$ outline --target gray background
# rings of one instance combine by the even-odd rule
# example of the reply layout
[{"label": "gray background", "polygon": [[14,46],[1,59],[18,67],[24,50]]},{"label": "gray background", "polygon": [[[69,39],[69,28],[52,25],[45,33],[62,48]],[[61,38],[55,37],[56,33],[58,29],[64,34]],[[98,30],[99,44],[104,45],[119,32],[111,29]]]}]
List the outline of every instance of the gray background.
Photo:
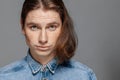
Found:
[{"label": "gray background", "polygon": [[[120,4],[120,0],[64,0],[69,12],[73,19],[74,20],[75,28],[77,32],[79,40],[79,44],[78,48],[76,52],[76,56],[74,58],[87,65],[93,69],[97,76],[98,80],[120,80],[120,57],[119,59],[120,53]],[[0,0],[0,67],[2,67],[12,62],[20,59],[26,56],[27,48],[24,38],[24,37],[21,32],[21,28],[19,23],[20,18],[20,14],[22,6],[22,4],[24,0]]]}]

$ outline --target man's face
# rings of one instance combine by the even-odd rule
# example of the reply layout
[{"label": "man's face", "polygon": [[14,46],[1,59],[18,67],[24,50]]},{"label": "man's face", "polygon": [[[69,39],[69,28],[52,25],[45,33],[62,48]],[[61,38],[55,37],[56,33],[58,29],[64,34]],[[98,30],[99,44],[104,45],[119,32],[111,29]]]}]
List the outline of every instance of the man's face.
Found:
[{"label": "man's face", "polygon": [[60,17],[58,13],[52,10],[49,10],[45,11],[41,9],[36,9],[38,10],[34,10],[30,12],[29,12],[26,18],[25,25],[23,30],[24,36],[25,34],[27,44],[29,47],[32,55],[37,55],[46,57],[53,56],[53,54],[56,54],[53,51],[55,47],[56,43],[61,31],[62,23]]}]

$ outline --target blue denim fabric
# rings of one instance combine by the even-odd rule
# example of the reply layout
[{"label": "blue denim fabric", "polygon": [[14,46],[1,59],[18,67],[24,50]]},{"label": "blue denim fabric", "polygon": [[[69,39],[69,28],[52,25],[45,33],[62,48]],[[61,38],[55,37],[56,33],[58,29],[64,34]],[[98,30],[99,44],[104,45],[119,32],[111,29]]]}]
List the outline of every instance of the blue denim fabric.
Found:
[{"label": "blue denim fabric", "polygon": [[19,61],[15,62],[0,69],[0,80],[97,80],[95,75],[91,69],[84,65],[78,62],[71,60],[60,65],[57,64],[57,60],[56,58],[52,60],[46,65],[44,66],[40,64],[32,58],[30,54],[28,52],[28,55],[23,59]]}]

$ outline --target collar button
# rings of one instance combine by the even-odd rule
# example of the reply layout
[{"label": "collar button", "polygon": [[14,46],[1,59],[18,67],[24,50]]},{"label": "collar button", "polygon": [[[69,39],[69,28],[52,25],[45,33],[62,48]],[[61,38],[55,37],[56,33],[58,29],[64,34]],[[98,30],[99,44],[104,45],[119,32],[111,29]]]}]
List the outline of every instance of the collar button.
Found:
[{"label": "collar button", "polygon": [[46,78],[42,78],[42,80],[49,80]]}]

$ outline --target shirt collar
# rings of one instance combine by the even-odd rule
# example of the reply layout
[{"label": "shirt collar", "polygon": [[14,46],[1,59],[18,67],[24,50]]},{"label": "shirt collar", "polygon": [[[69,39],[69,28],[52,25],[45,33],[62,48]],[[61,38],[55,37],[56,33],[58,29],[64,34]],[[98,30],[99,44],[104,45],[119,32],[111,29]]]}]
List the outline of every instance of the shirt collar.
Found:
[{"label": "shirt collar", "polygon": [[[42,68],[42,65],[34,59],[32,57],[30,54],[30,51],[28,51],[27,58],[27,62],[33,74],[35,74],[39,72]],[[49,70],[52,74],[54,74],[56,69],[58,65],[57,61],[59,60],[56,58],[55,58],[52,60],[47,64],[46,65]]]}]

